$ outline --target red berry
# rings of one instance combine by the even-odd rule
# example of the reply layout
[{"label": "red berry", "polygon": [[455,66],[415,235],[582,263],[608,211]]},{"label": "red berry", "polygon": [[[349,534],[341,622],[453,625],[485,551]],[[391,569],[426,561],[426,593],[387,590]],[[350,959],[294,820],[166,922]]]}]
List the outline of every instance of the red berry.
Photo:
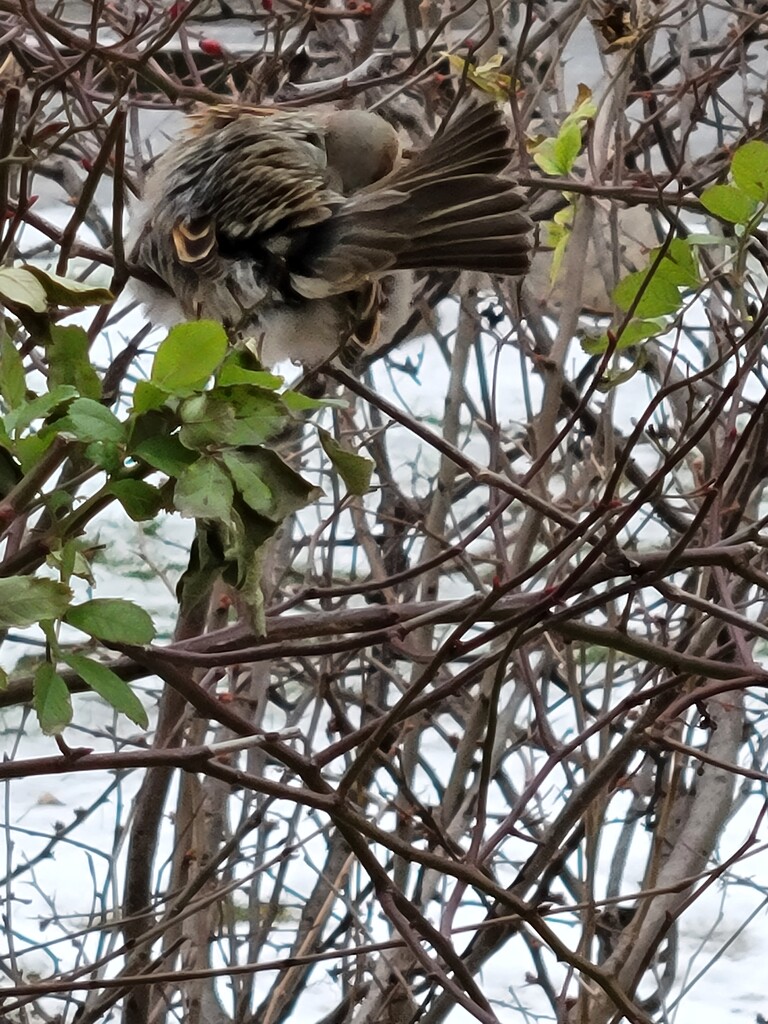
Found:
[{"label": "red berry", "polygon": [[271,14],[273,10],[273,0],[261,0],[261,5],[263,10]]},{"label": "red berry", "polygon": [[170,19],[174,20],[180,16],[186,10],[188,3],[184,0],[176,0],[176,2],[172,3],[168,11]]},{"label": "red berry", "polygon": [[202,39],[199,43],[199,49],[205,54],[212,57],[221,57],[223,54],[223,49],[221,45],[218,41],[211,39]]}]

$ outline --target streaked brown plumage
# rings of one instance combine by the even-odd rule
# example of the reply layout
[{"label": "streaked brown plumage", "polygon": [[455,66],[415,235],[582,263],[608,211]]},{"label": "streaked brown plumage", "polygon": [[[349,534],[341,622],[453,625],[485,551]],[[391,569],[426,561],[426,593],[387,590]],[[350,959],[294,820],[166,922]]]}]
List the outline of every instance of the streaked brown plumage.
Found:
[{"label": "streaked brown plumage", "polygon": [[[265,364],[287,357],[311,364],[320,362],[351,341],[382,343],[400,325],[412,298],[414,271],[469,270],[512,276],[523,274],[529,265],[530,221],[520,210],[523,202],[512,182],[500,176],[511,156],[507,126],[495,104],[467,103],[422,151],[403,161],[396,131],[377,115],[358,111],[337,111],[319,118],[246,107],[214,107],[193,118],[190,130],[162,155],[148,182],[144,205],[136,220],[130,259],[158,277],[154,300],[149,295],[150,312],[164,321],[207,316],[257,337]],[[162,309],[162,293],[177,300],[181,313]]]}]

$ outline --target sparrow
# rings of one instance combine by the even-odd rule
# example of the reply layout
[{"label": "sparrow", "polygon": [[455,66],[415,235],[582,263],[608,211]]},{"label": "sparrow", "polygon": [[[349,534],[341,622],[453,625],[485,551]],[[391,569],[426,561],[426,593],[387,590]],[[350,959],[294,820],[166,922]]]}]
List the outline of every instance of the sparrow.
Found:
[{"label": "sparrow", "polygon": [[410,313],[415,277],[428,271],[467,270],[505,276],[522,276],[529,267],[531,222],[521,209],[524,202],[513,181],[502,175],[512,156],[507,125],[496,104],[470,100],[460,107],[422,150],[407,156],[396,130],[376,113],[343,109],[319,116],[238,105],[213,106],[191,117],[187,130],[163,154],[148,177],[143,201],[134,219],[128,246],[129,261],[141,269],[137,290],[153,321],[171,324],[184,319],[208,318],[222,322],[229,331],[254,341],[264,366],[288,359],[313,367],[334,356],[385,345]]}]

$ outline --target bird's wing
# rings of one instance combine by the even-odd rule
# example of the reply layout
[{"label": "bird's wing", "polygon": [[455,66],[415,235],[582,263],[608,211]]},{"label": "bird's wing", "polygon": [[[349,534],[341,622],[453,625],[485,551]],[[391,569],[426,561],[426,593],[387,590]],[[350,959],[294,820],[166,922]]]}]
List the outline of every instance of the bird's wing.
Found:
[{"label": "bird's wing", "polygon": [[304,271],[291,277],[295,289],[308,298],[317,298],[354,288],[356,281],[394,269],[466,269],[504,275],[518,275],[528,270],[531,222],[520,210],[523,200],[511,182],[497,176],[510,160],[508,130],[499,109],[493,104],[469,103],[421,153],[386,177],[353,196],[313,231],[314,251],[309,253]]}]

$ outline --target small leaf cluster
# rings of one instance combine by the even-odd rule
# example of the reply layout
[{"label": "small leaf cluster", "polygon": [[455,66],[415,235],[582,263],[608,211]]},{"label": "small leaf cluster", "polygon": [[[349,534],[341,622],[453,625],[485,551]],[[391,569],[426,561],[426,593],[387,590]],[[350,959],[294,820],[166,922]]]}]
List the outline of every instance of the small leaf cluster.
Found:
[{"label": "small leaf cluster", "polygon": [[[585,85],[580,85],[574,107],[564,120],[556,137],[537,137],[529,140],[528,147],[535,162],[545,174],[558,177],[565,177],[571,173],[581,152],[583,131],[589,120],[595,116],[597,109],[590,90]],[[547,242],[553,251],[550,275],[552,281],[556,280],[571,235],[574,211],[574,196],[567,191],[564,195],[569,205],[556,213],[552,221],[547,223]]]},{"label": "small leaf cluster", "polygon": [[763,219],[768,201],[768,144],[760,141],[751,141],[738,148],[733,154],[730,167],[730,183],[712,185],[701,194],[701,201],[706,210],[720,219],[743,227],[747,233]]},{"label": "small leaf cluster", "polygon": [[669,330],[674,318],[682,307],[686,293],[699,287],[702,281],[694,245],[689,240],[675,238],[650,252],[646,267],[625,276],[614,289],[613,299],[617,307],[625,314],[616,329],[599,337],[582,340],[582,347],[589,354],[603,354],[610,344],[615,352],[626,349],[648,338],[660,335]]},{"label": "small leaf cluster", "polygon": [[[136,385],[131,408],[117,416],[90,359],[88,334],[80,327],[56,325],[48,306],[102,303],[112,298],[106,290],[87,288],[29,267],[0,269],[0,300],[19,319],[5,318],[0,332],[0,526],[29,538],[0,568],[0,628],[40,625],[46,639],[46,657],[35,673],[33,704],[44,732],[58,734],[73,717],[68,688],[57,667],[64,663],[89,687],[140,726],[147,718],[136,695],[106,664],[89,654],[67,650],[59,641],[60,623],[79,629],[102,647],[150,644],[156,633],[149,614],[129,601],[101,598],[76,604],[71,584],[76,577],[92,583],[85,530],[99,511],[117,502],[134,521],[152,520],[161,512],[175,512],[198,521],[198,535],[181,587],[181,600],[218,574],[241,591],[255,627],[260,628],[260,556],[263,545],[287,517],[322,494],[281,458],[270,443],[295,424],[297,415],[329,404],[283,388],[283,379],[263,370],[246,349],[232,348],[222,325],[203,320],[174,327],[157,349],[149,377]],[[362,494],[370,483],[370,463],[323,436],[321,444],[351,490]],[[44,349],[43,359],[28,360],[29,351]],[[37,516],[34,533],[25,529],[32,515]],[[80,488],[92,480],[86,498]]]}]

